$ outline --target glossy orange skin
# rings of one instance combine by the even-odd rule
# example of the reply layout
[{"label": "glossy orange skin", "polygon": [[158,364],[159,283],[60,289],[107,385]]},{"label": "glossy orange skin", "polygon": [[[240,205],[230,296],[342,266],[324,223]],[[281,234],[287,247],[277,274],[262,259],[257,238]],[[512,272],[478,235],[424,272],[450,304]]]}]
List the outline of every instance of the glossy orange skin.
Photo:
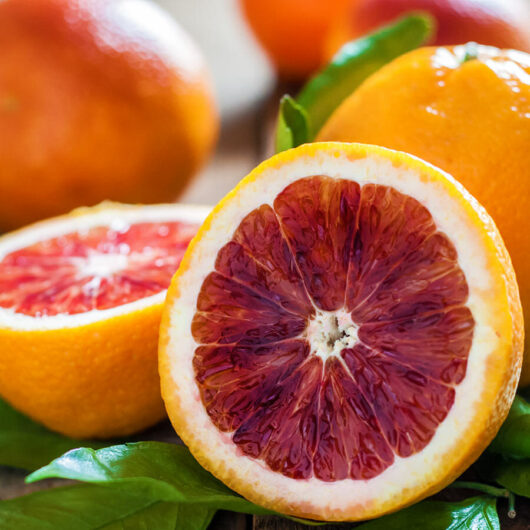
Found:
[{"label": "glossy orange skin", "polygon": [[0,362],[0,380],[2,397],[17,409],[48,428],[73,438],[108,438],[131,435],[157,423],[166,416],[160,393],[160,382],[156,366],[157,358],[156,352],[162,304],[157,304],[137,311],[87,325],[48,331],[15,331],[1,327],[2,358]]},{"label": "glossy orange skin", "polygon": [[450,45],[473,41],[486,45],[530,51],[530,4],[524,0],[353,0],[350,4],[343,17],[339,17],[329,36],[326,46],[326,52],[329,57],[345,42],[363,35],[411,11],[424,11],[433,15],[437,23],[437,28],[431,43],[438,45]]},{"label": "glossy orange skin", "polygon": [[323,63],[323,49],[330,27],[338,15],[342,14],[349,0],[240,0],[242,11],[260,43],[277,69],[280,76],[285,79],[294,80],[304,79],[320,67]]},{"label": "glossy orange skin", "polygon": [[107,199],[133,203],[167,202],[176,198],[209,154],[217,134],[218,120],[209,79],[201,56],[189,38],[171,18],[149,1],[115,0],[5,0],[0,3],[0,193],[0,231],[11,229],[38,219],[65,212],[79,205],[91,205]]},{"label": "glossy orange skin", "polygon": [[[530,333],[530,235],[527,227],[530,208],[530,54],[479,47],[478,58],[463,62],[463,48],[432,48],[419,49],[404,55],[387,65],[367,79],[331,116],[316,138],[322,141],[348,141],[375,144],[413,154],[445,170],[456,178],[485,206],[497,225],[511,255],[518,281],[526,322],[527,337]],[[530,352],[524,359],[521,385],[530,384]],[[530,342],[526,339],[527,350]]]}]

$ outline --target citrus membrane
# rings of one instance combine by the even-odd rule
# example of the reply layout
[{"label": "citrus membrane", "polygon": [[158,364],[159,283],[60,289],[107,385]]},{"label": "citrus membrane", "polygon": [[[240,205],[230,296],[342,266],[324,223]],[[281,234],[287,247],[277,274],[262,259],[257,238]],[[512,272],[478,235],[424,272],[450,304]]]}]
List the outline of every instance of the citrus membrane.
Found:
[{"label": "citrus membrane", "polygon": [[214,209],[189,248],[169,290],[161,330],[159,361],[164,401],[176,430],[202,464],[241,494],[269,508],[295,515],[326,520],[352,520],[379,515],[443,487],[488,444],[513,399],[521,362],[521,313],[513,271],[500,237],[484,210],[448,176],[408,155],[369,146],[328,143],[308,145],[277,155],[254,171]]}]

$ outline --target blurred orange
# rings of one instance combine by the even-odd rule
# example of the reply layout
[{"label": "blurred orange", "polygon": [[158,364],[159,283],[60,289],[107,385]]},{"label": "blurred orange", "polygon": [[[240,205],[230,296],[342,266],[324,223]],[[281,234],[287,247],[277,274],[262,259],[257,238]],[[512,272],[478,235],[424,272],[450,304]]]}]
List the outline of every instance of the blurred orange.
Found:
[{"label": "blurred orange", "polygon": [[333,26],[330,30],[325,46],[325,54],[329,59],[341,45],[348,41],[361,36],[409,11],[425,11],[431,13],[437,21],[437,29],[433,43],[443,45],[464,43],[470,41],[499,47],[530,51],[530,1],[526,0],[352,0],[348,5],[343,16],[337,17]]},{"label": "blurred orange", "polygon": [[273,62],[282,78],[291,80],[303,79],[312,73],[322,65],[324,43],[327,38],[329,28],[336,17],[344,12],[345,6],[351,2],[347,0],[240,0],[243,11],[256,36]]},{"label": "blurred orange", "polygon": [[0,230],[7,230],[32,221],[67,211],[79,205],[90,205],[106,199],[132,203],[170,201],[177,197],[208,155],[216,137],[218,122],[209,79],[201,55],[186,33],[163,11],[147,0],[3,0],[0,6]]}]

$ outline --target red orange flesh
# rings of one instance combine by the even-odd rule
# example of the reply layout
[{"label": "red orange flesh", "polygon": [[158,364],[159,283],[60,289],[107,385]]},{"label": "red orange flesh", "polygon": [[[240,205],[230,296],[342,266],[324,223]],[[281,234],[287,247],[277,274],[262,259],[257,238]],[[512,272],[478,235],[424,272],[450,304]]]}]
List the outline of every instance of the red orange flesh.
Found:
[{"label": "red orange flesh", "polygon": [[161,328],[159,359],[163,399],[177,432],[203,466],[251,501],[284,513],[323,520],[360,520],[398,509],[443,488],[468,466],[489,443],[508,411],[520,374],[523,337],[522,312],[513,270],[500,236],[486,212],[448,175],[408,155],[361,144],[317,143],[284,152],[261,164],[216,206],[190,245],[168,291]]}]

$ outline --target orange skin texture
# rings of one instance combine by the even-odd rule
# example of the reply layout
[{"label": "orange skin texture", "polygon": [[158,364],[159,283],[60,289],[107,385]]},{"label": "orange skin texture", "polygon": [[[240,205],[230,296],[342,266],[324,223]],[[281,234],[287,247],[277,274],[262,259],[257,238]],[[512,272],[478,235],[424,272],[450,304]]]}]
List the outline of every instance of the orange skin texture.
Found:
[{"label": "orange skin texture", "polygon": [[298,80],[306,78],[323,64],[322,50],[330,28],[338,14],[342,13],[349,2],[344,0],[267,0],[239,0],[242,10],[255,35],[265,50],[278,71],[280,77],[289,80]]},{"label": "orange skin texture", "polygon": [[437,23],[437,29],[430,44],[441,45],[450,45],[473,41],[486,45],[530,51],[530,4],[524,0],[380,0],[354,0],[346,9],[343,16],[337,18],[336,23],[330,31],[326,46],[326,54],[329,58],[343,43],[361,36],[411,11],[424,11],[433,15]]},{"label": "orange skin texture", "polygon": [[[491,50],[489,55],[450,66],[446,62],[454,48],[420,48],[402,56],[375,73],[334,112],[318,135],[318,141],[334,140],[371,143],[411,153],[445,170],[461,182],[486,208],[497,224],[513,261],[525,314],[530,315],[530,238],[526,229],[530,207],[530,77],[530,56],[519,52]],[[530,384],[530,356],[526,354],[520,385]]]},{"label": "orange skin texture", "polygon": [[0,328],[0,342],[3,348],[0,363],[0,385],[3,395],[14,407],[51,429],[73,438],[106,438],[129,435],[153,425],[166,416],[160,393],[160,384],[157,368],[157,343],[162,303],[135,312],[83,326],[45,331],[16,331]]},{"label": "orange skin texture", "polygon": [[4,0],[0,5],[0,132],[0,230],[8,230],[39,219],[68,211],[80,205],[93,205],[105,199],[134,203],[171,202],[179,195],[210,153],[217,135],[218,121],[210,81],[201,56],[188,37],[170,17],[149,2],[86,0]]}]

